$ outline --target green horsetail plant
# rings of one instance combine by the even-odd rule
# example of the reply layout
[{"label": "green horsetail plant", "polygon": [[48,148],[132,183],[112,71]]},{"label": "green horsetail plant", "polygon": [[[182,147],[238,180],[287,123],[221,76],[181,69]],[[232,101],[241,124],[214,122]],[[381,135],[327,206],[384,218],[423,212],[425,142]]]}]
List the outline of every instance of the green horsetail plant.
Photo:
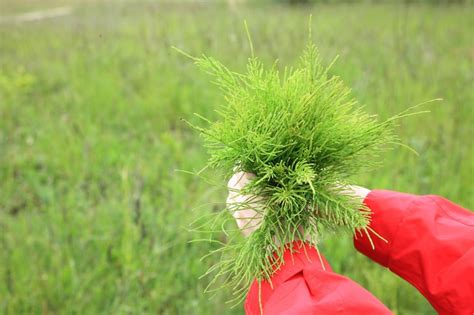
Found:
[{"label": "green horsetail plant", "polygon": [[211,75],[225,97],[225,103],[217,111],[219,119],[214,123],[199,115],[208,125],[203,128],[196,127],[204,137],[210,156],[207,166],[224,170],[229,177],[237,170],[257,175],[240,193],[255,198],[231,206],[230,212],[252,207],[262,224],[246,240],[232,233],[223,225],[224,232],[231,238],[212,254],[221,254],[221,261],[209,269],[209,274],[218,274],[210,284],[223,283],[232,286],[236,296],[235,301],[240,302],[253,279],[261,281],[270,279],[272,272],[281,265],[284,248],[278,245],[304,239],[316,246],[322,232],[328,229],[342,228],[354,233],[361,232],[381,237],[369,228],[370,212],[361,205],[358,199],[342,192],[347,188],[349,177],[361,170],[375,165],[382,150],[399,141],[392,131],[392,122],[401,117],[413,114],[406,111],[394,117],[382,122],[363,111],[351,95],[351,91],[340,78],[329,74],[330,67],[323,66],[317,48],[309,43],[295,68],[285,68],[281,74],[275,65],[268,70],[252,53],[245,73],[235,73],[215,59],[205,56],[198,58],[191,57],[200,68]]}]

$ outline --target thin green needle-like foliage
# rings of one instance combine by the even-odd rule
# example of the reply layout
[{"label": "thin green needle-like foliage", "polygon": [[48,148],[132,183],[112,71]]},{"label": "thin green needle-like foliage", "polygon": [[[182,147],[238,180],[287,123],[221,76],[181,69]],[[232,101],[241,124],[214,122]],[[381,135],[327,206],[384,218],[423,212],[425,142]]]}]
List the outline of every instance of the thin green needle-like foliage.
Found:
[{"label": "thin green needle-like foliage", "polygon": [[249,58],[246,72],[242,74],[233,72],[217,60],[207,56],[193,58],[197,65],[214,78],[214,83],[221,89],[226,101],[218,110],[219,120],[212,122],[199,115],[208,125],[203,128],[198,128],[204,137],[210,156],[208,166],[224,170],[229,177],[235,170],[253,173],[257,176],[242,190],[242,194],[254,196],[258,203],[251,200],[232,206],[231,211],[252,207],[262,221],[260,227],[246,239],[239,238],[222,227],[230,236],[230,240],[212,254],[222,254],[221,262],[209,269],[210,273],[217,273],[214,283],[229,284],[235,289],[237,302],[253,280],[268,280],[273,272],[282,262],[283,247],[278,245],[304,239],[316,246],[323,230],[341,228],[354,232],[364,232],[368,235],[370,212],[360,206],[360,200],[343,193],[350,177],[362,169],[376,165],[379,154],[391,144],[398,142],[392,130],[393,121],[408,114],[404,112],[388,120],[380,122],[375,117],[364,112],[351,95],[351,91],[340,78],[329,74],[329,68],[322,65],[317,48],[309,43],[295,68],[286,68],[282,74],[275,65],[268,70],[255,56]]}]

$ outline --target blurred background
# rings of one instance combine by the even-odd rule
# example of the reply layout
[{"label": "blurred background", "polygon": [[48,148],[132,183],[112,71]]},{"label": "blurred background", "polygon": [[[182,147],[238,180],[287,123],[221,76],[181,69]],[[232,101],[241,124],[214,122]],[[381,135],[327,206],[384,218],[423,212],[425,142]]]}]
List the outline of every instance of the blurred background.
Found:
[{"label": "blurred background", "polygon": [[[307,42],[308,18],[312,13],[313,39],[328,65],[337,54],[341,56],[330,72],[343,78],[366,109],[384,119],[414,105],[437,97],[445,100],[425,106],[431,113],[404,119],[396,132],[404,142],[418,151],[419,157],[400,147],[383,155],[384,166],[353,179],[359,185],[423,194],[440,194],[467,208],[473,208],[474,42],[474,8],[471,1],[259,1],[200,1],[0,0],[0,314],[243,314],[242,306],[231,309],[226,303],[232,292],[220,289],[214,297],[203,292],[211,278],[198,279],[218,258],[199,260],[216,245],[188,242],[199,236],[188,227],[198,216],[223,209],[227,191],[175,170],[198,171],[208,159],[199,136],[179,119],[191,119],[194,111],[214,119],[214,109],[224,101],[218,91],[190,61],[170,48],[175,46],[193,55],[207,54],[216,57],[236,71],[242,71],[250,53],[242,21],[247,20],[257,54],[270,66],[277,57],[282,65],[293,64]],[[414,288],[354,251],[350,235],[328,236],[321,248],[336,271],[348,276],[372,292],[396,314],[435,314],[431,307]],[[216,172],[209,175],[224,184],[227,180]],[[212,236],[225,241],[225,234]]]}]

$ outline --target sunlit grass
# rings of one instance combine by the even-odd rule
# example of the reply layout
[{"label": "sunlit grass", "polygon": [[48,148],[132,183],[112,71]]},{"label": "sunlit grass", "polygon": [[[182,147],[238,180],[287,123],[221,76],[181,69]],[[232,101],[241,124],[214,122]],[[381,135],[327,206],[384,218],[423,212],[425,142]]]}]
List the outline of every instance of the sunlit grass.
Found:
[{"label": "sunlit grass", "polygon": [[[246,18],[253,36],[256,53],[269,65],[278,57],[285,64],[293,63],[306,43],[308,15],[313,13],[313,38],[327,63],[337,54],[342,56],[330,71],[346,81],[359,101],[367,106],[367,111],[384,119],[427,99],[444,98],[443,102],[430,105],[430,114],[402,120],[396,134],[419,152],[420,158],[405,150],[393,150],[383,155],[384,167],[353,179],[355,183],[373,188],[385,188],[410,192],[440,194],[466,207],[472,207],[473,135],[472,41],[470,29],[473,13],[472,7],[378,6],[323,6],[293,9],[278,6],[230,9],[226,6],[157,4],[146,2],[138,4],[99,3],[79,6],[71,16],[29,23],[0,25],[0,311],[11,314],[28,313],[62,313],[241,314],[242,308],[231,310],[224,304],[231,292],[222,290],[213,301],[202,292],[210,278],[198,279],[214,261],[198,261],[213,246],[200,243],[187,243],[197,235],[187,229],[190,222],[200,214],[221,209],[226,190],[212,187],[174,169],[198,170],[208,158],[200,139],[180,121],[181,116],[191,120],[193,111],[214,118],[213,109],[224,101],[195,67],[171,50],[174,45],[194,55],[205,53],[214,56],[238,71],[243,70],[249,51],[242,21]],[[349,237],[323,240],[322,250],[336,270],[352,277],[371,291],[398,314],[434,313],[414,288],[355,253]],[[226,182],[216,174],[216,181]]]}]

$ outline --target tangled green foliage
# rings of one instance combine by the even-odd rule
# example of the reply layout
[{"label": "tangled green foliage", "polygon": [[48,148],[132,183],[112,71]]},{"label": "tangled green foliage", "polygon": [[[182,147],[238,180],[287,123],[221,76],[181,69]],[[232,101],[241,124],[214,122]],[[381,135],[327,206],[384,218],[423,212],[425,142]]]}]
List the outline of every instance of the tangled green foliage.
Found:
[{"label": "tangled green foliage", "polygon": [[269,279],[273,271],[280,265],[284,248],[278,245],[304,239],[316,245],[321,236],[321,232],[330,229],[343,228],[353,233],[367,231],[371,213],[362,209],[359,201],[343,192],[351,175],[374,164],[381,151],[398,140],[392,131],[392,120],[402,117],[403,113],[383,122],[364,112],[351,95],[351,91],[340,78],[329,74],[330,67],[323,67],[317,48],[313,44],[309,44],[302,55],[298,65],[294,68],[286,68],[281,74],[275,65],[267,70],[256,57],[249,58],[246,74],[232,72],[221,63],[210,57],[193,58],[198,66],[213,77],[215,83],[225,96],[226,103],[218,109],[219,119],[214,123],[201,116],[209,125],[200,129],[210,154],[208,166],[224,170],[230,176],[235,170],[253,173],[257,176],[243,189],[242,194],[253,196],[260,202],[247,201],[232,207],[231,211],[252,207],[263,220],[260,227],[246,239],[234,237],[215,252],[222,254],[221,262],[209,270],[224,278],[224,283],[232,285],[238,298],[242,297],[251,282],[255,279],[260,281]]}]

